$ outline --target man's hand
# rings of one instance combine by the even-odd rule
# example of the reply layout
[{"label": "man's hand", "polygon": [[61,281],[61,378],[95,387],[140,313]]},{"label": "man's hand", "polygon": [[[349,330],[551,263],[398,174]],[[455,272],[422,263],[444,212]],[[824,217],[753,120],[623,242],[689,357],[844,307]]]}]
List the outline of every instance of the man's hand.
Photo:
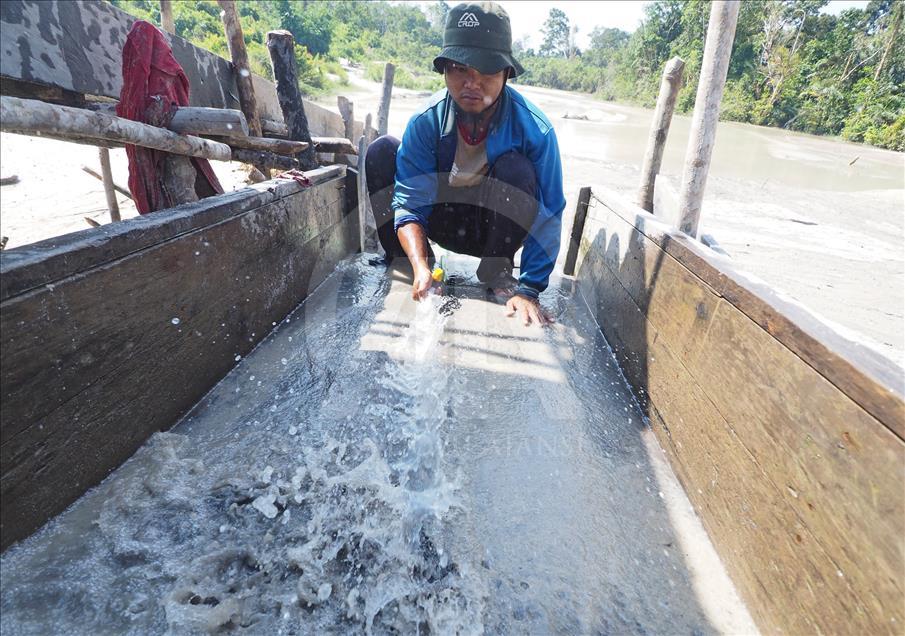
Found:
[{"label": "man's hand", "polygon": [[554,322],[553,317],[541,307],[538,301],[529,297],[517,294],[509,299],[506,304],[507,316],[513,316],[517,314],[526,326],[533,323],[543,326]]},{"label": "man's hand", "polygon": [[412,296],[413,300],[421,300],[427,293],[433,283],[432,273],[429,267],[419,265],[414,269],[414,274],[412,288]]}]

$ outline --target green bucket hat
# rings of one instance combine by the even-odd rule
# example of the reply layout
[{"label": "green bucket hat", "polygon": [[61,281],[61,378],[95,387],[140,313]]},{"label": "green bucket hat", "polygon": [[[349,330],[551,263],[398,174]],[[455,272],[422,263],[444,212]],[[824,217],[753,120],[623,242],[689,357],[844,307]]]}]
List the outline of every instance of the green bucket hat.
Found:
[{"label": "green bucket hat", "polygon": [[434,69],[442,74],[446,60],[469,66],[484,74],[494,74],[508,67],[512,69],[509,77],[514,77],[524,73],[524,68],[512,57],[512,41],[509,17],[505,10],[495,2],[474,2],[460,4],[451,9],[448,14],[443,39],[443,47],[439,55],[433,61]]}]

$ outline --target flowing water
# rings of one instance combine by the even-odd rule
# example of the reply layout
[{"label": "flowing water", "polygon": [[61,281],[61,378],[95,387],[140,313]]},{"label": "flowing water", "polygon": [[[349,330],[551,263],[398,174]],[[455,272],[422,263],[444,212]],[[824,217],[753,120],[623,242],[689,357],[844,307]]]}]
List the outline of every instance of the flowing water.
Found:
[{"label": "flowing water", "polygon": [[4,634],[209,633],[323,634],[328,633],[735,633],[755,630],[660,452],[591,317],[569,290],[556,283],[545,301],[559,320],[553,329],[523,328],[483,295],[467,264],[449,266],[461,275],[450,296],[411,302],[407,282],[360,257],[347,262],[205,397],[175,429],[157,434],[129,461],[42,530],[3,553],[0,625]]}]

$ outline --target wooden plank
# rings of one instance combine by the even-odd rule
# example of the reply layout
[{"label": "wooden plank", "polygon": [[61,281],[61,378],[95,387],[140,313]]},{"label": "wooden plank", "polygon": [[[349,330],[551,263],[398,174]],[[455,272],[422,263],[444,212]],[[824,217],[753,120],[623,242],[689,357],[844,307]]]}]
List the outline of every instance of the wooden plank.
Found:
[{"label": "wooden plank", "polygon": [[[251,210],[296,194],[304,188],[293,180],[276,179],[217,196],[215,206],[210,199],[129,219],[120,223],[63,235],[4,252],[0,256],[0,302],[43,285],[52,285],[61,280],[167,240],[173,239],[202,227],[227,220]],[[346,169],[342,166],[328,166],[304,173],[313,185],[344,177]]]},{"label": "wooden plank", "polygon": [[[580,282],[631,383],[649,399],[648,411],[662,418],[659,435],[665,446],[672,442],[674,462],[682,465],[689,494],[699,507],[715,542],[743,588],[760,625],[792,632],[861,630],[884,634],[905,620],[901,608],[905,551],[901,530],[905,484],[905,444],[793,352],[619,215],[599,205],[588,217]],[[715,481],[713,470],[724,475],[725,487],[718,494],[705,486]],[[726,504],[733,499],[753,511],[746,517]]]},{"label": "wooden plank", "polygon": [[733,268],[730,261],[681,233],[673,231],[659,220],[606,188],[594,186],[592,197],[593,206],[604,206],[636,228],[708,285],[719,295],[759,325],[901,438],[905,440],[905,378],[897,365],[880,354],[845,338],[798,303],[792,301],[761,281],[754,280]]},{"label": "wooden plank", "polygon": [[[760,627],[766,632],[814,633],[819,626],[847,621],[856,599],[835,589],[836,567],[797,519],[741,444],[734,437],[726,423],[697,384],[680,381],[687,373],[680,363],[602,259],[594,258],[590,266],[601,268],[599,277],[581,278],[582,294],[597,301],[591,306],[628,380],[634,384],[642,381],[655,402],[643,401],[644,407],[685,488]],[[775,606],[777,597],[796,609],[777,612]],[[813,551],[802,560],[802,544]]]},{"label": "wooden plank", "polygon": [[[96,266],[5,300],[0,306],[4,355],[0,367],[3,389],[0,448],[3,546],[28,534],[126,459],[152,432],[169,427],[253,346],[332,270],[336,261],[356,249],[355,225],[346,211],[345,178],[335,179],[301,190],[237,214],[212,214],[206,223],[113,260],[99,258]],[[207,199],[208,209],[218,205],[215,199]]]}]

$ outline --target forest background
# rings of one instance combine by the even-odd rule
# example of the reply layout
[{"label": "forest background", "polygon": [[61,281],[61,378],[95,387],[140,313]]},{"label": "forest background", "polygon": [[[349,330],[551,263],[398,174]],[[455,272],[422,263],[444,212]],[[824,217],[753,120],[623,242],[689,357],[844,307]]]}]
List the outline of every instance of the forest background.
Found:
[{"label": "forest background", "polygon": [[[821,135],[838,135],[845,139],[905,152],[905,47],[903,35],[904,0],[872,0],[862,7],[844,10],[837,16],[820,12],[828,0],[749,0],[742,3],[721,111],[721,119],[783,128]],[[309,96],[337,89],[349,81],[342,62],[362,67],[367,78],[381,82],[384,62],[396,63],[396,86],[431,91],[443,87],[442,77],[432,71],[431,63],[440,48],[449,2],[409,3],[330,1],[238,0],[238,7],[253,72],[273,78],[265,42],[267,30],[288,29],[298,42],[297,57],[302,91]],[[584,51],[575,45],[578,29],[559,8],[552,8],[541,30],[543,41],[536,51],[521,41],[514,42],[515,55],[527,70],[519,83],[594,94],[602,99],[650,107],[654,105],[664,63],[676,54],[686,61],[685,81],[676,110],[688,113],[693,107],[709,15],[707,0],[664,0],[647,4],[641,24],[632,34],[615,28],[594,27]],[[183,0],[173,3],[176,34],[223,57],[229,58],[216,1]],[[136,16],[160,24],[158,0],[110,0],[115,5]]]}]

